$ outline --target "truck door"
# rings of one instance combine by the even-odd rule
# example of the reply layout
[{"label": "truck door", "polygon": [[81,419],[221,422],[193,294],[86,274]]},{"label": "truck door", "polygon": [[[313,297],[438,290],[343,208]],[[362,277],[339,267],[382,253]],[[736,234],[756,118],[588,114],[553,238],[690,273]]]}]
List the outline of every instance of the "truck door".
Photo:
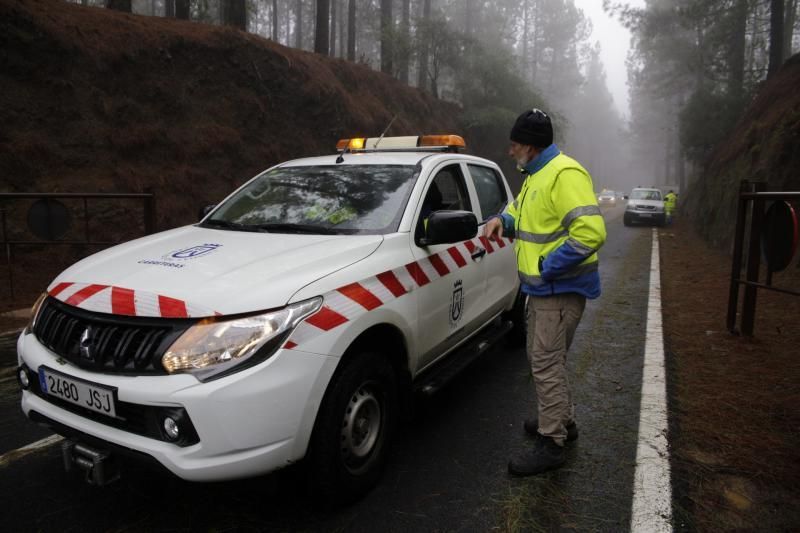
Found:
[{"label": "truck door", "polygon": [[[421,271],[418,301],[420,332],[419,345],[421,357],[420,363],[423,367],[456,344],[477,327],[484,303],[485,275],[481,264],[485,255],[485,248],[478,242],[433,245],[425,247],[417,246],[412,235],[412,252]],[[480,221],[479,214],[473,207],[461,167],[457,162],[437,168],[429,179],[418,213],[415,227],[417,232],[424,232],[425,222],[432,212],[444,209],[472,211]]]},{"label": "truck door", "polygon": [[[483,265],[486,277],[486,290],[482,317],[486,320],[500,312],[509,302],[509,295],[516,295],[519,283],[514,247],[506,237],[500,242],[495,241],[483,242],[487,252]],[[484,221],[491,216],[501,214],[511,199],[511,194],[498,170],[485,165],[469,163],[465,165],[469,176],[469,182],[474,188],[479,210],[478,221]],[[479,226],[479,235],[483,235],[484,223]]]}]

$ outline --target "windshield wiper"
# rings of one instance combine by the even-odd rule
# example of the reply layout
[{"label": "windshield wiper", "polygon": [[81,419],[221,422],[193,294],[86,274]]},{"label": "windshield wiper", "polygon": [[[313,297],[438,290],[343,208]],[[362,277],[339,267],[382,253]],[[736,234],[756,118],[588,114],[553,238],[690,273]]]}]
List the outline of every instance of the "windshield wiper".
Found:
[{"label": "windshield wiper", "polygon": [[251,231],[249,232],[260,231],[256,226],[251,226],[243,224],[236,223],[225,220],[217,219],[211,219],[203,222],[200,226],[207,227],[213,227],[223,229],[229,229],[237,231]]},{"label": "windshield wiper", "polygon": [[339,234],[339,231],[332,228],[306,224],[286,223],[267,223],[253,226],[251,227],[269,232],[272,231],[278,232],[297,233],[319,234],[330,235]]}]

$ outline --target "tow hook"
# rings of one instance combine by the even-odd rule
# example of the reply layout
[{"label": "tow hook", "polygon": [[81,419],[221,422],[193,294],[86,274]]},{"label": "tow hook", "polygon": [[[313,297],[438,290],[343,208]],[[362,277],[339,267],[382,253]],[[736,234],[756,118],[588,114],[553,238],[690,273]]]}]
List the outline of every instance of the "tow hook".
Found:
[{"label": "tow hook", "polygon": [[92,485],[101,486],[107,485],[119,479],[120,475],[116,460],[109,451],[94,448],[82,443],[66,439],[62,444],[62,455],[65,471],[69,472],[76,468],[83,471],[87,482]]}]

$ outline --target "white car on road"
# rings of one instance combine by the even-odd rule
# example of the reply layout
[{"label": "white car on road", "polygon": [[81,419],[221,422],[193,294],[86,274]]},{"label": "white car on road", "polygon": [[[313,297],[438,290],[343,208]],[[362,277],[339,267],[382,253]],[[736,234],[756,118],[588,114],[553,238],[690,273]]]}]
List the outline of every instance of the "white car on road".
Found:
[{"label": "white car on road", "polygon": [[629,226],[638,223],[654,224],[662,227],[666,222],[665,206],[662,193],[659,189],[653,188],[634,188],[629,197],[625,212],[623,216],[623,222],[625,226]]}]

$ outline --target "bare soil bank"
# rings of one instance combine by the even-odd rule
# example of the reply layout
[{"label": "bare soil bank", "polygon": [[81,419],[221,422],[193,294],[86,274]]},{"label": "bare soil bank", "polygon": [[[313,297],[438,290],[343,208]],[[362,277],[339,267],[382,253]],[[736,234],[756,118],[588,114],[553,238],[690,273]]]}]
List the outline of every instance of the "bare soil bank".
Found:
[{"label": "bare soil bank", "polygon": [[[378,136],[396,116],[388,134],[460,133],[460,108],[361,65],[287,48],[265,39],[228,28],[164,18],[131,15],[54,0],[0,0],[0,192],[156,192],[158,227],[164,229],[193,222],[202,206],[217,202],[250,177],[279,162],[303,156],[334,153],[338,138],[360,135]],[[59,271],[98,248],[45,250],[31,247],[14,249],[15,303],[10,303],[5,259],[0,264],[0,311],[29,304]],[[144,231],[140,205],[118,204],[97,207],[89,223],[91,236],[119,242],[140,236]],[[32,240],[25,219],[30,202],[4,202],[9,240]],[[75,216],[69,237],[82,238],[84,222]]]}]

